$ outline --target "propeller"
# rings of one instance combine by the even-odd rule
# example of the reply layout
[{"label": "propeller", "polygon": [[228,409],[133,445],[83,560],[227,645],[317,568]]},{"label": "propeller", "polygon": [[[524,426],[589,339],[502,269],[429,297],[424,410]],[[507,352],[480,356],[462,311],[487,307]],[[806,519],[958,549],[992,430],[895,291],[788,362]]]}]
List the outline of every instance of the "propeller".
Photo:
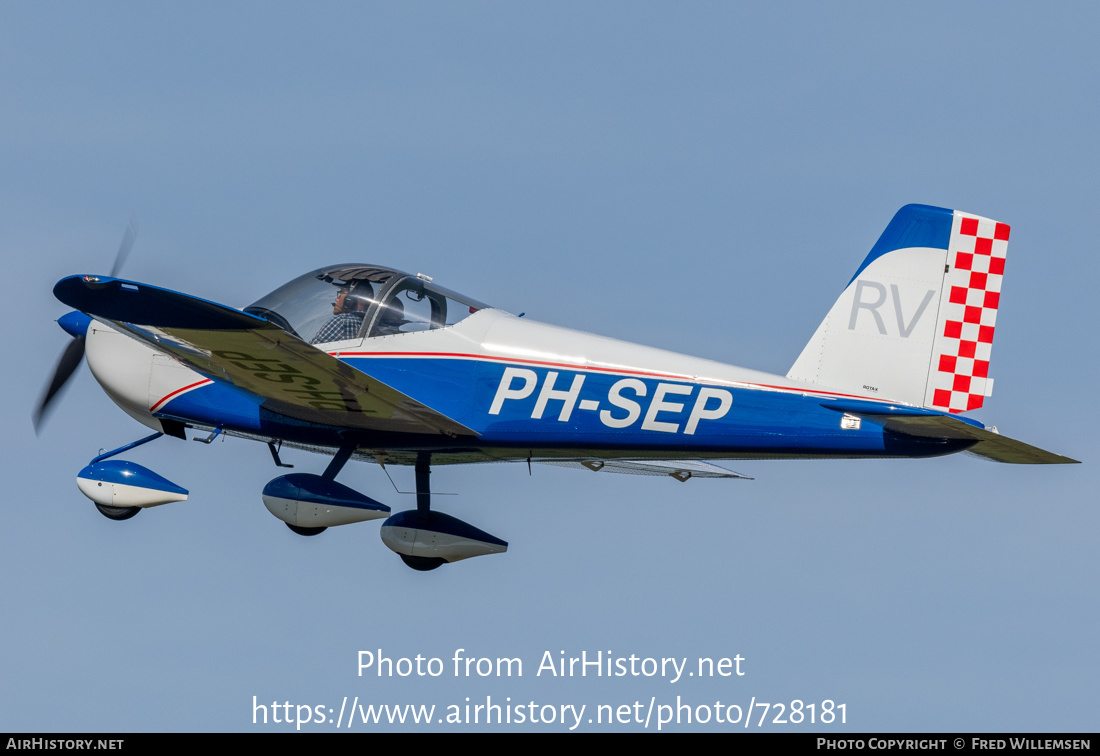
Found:
[{"label": "propeller", "polygon": [[58,362],[52,378],[33,413],[32,418],[36,434],[39,432],[43,419],[52,401],[78,367],[84,355],[86,338],[84,334],[80,334],[67,345]]},{"label": "propeller", "polygon": [[137,234],[137,230],[133,217],[129,221],[110,273],[110,277],[115,278],[120,271],[134,244]]},{"label": "propeller", "polygon": [[[53,401],[80,365],[85,352],[86,330],[90,320],[81,313],[72,312],[59,319],[59,324],[74,337],[66,347],[57,363],[54,373],[32,414],[32,421],[37,435]],[[117,276],[130,252],[136,239],[137,231],[133,218],[131,217],[109,274],[113,278]]]}]

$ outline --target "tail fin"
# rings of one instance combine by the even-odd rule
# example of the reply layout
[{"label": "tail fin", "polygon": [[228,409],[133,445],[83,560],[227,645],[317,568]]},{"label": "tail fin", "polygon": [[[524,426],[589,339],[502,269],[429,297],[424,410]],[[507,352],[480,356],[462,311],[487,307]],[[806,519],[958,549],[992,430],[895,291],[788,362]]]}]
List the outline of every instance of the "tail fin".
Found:
[{"label": "tail fin", "polygon": [[899,210],[791,368],[788,377],[864,396],[880,398],[956,413],[979,408],[992,389],[988,368],[1010,229],[1008,225],[958,211],[919,205],[908,205]]}]

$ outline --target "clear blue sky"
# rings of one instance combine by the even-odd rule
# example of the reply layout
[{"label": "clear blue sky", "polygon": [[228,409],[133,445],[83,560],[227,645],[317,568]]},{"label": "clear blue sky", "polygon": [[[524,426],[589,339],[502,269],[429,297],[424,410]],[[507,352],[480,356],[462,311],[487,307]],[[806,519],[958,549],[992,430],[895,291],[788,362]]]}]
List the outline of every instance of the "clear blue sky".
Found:
[{"label": "clear blue sky", "polygon": [[[0,246],[9,274],[3,299],[5,525],[0,531],[0,730],[283,730],[252,725],[252,699],[338,707],[344,695],[372,703],[470,703],[605,704],[823,701],[846,703],[850,730],[1095,730],[1098,619],[1095,401],[1096,208],[1100,122],[1096,4],[650,3],[34,3],[5,3],[0,38]],[[436,470],[434,488],[458,493],[439,506],[511,542],[510,552],[422,574],[406,569],[367,522],[300,539],[264,510],[259,491],[277,473],[263,445],[236,439],[205,446],[166,438],[127,456],[190,489],[192,499],[113,524],[76,491],[75,476],[91,457],[146,433],[113,406],[84,367],[38,439],[29,411],[68,337],[52,322],[65,311],[49,290],[65,274],[107,271],[131,213],[142,227],[124,275],[240,307],[321,264],[360,260],[431,274],[438,283],[531,318],[784,374],[894,212],[909,201],[962,209],[1013,225],[992,366],[997,392],[975,416],[1017,438],[1085,461],[1078,467],[1033,468],[991,464],[963,455],[930,461],[730,462],[755,481],[673,481],[512,464]],[[744,676],[670,683],[657,678],[548,679],[534,674],[545,651],[694,658],[742,655]],[[448,659],[461,647],[470,656],[523,658],[523,678],[358,678],[357,651]],[[410,505],[372,465],[342,472],[341,480],[399,509]],[[321,472],[326,459],[289,451],[297,471]]]}]

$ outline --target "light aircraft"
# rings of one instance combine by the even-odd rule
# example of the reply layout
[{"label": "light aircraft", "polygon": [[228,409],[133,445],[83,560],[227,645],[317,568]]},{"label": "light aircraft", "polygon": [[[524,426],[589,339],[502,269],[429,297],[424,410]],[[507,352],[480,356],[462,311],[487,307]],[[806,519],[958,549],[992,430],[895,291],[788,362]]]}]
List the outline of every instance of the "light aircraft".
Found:
[{"label": "light aircraft", "polygon": [[[508,543],[431,507],[430,465],[500,461],[539,462],[677,478],[742,477],[707,459],[927,457],[965,451],[999,462],[1051,464],[1076,461],[1011,439],[961,414],[980,408],[992,389],[989,363],[1010,227],[970,213],[912,204],[898,211],[784,377],[528,321],[439,286],[430,277],[367,264],[332,265],[301,275],[242,310],[115,276],[133,238],[129,233],[110,276],[81,275],[64,278],[53,289],[58,300],[75,309],[58,320],[73,337],[35,414],[35,425],[85,353],[93,375],[116,405],[156,433],[93,459],[78,475],[78,486],[109,519],[125,520],[144,508],[186,499],[188,491],[116,454],[165,435],[185,439],[187,430],[241,437],[266,442],[278,466],[282,446],[332,455],[324,474],[294,473],[272,479],[261,495],[267,508],[299,535],[314,535],[329,527],[382,518],[381,539],[410,566],[423,571],[466,558],[505,551]],[[349,459],[415,467],[416,509],[392,514],[388,506],[334,480]]]}]

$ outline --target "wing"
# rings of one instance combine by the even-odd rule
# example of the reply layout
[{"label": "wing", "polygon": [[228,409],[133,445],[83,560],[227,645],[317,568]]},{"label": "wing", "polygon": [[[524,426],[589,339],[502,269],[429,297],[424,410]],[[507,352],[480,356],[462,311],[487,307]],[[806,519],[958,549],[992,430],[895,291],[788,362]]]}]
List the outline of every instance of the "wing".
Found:
[{"label": "wing", "polygon": [[967,452],[998,462],[1021,464],[1072,464],[1080,461],[1053,453],[1005,436],[957,417],[923,409],[904,407],[892,408],[888,406],[851,402],[835,402],[821,405],[831,409],[864,418],[883,425],[887,430],[908,435],[927,438],[973,440],[975,444],[968,448]]},{"label": "wing", "polygon": [[190,368],[214,380],[227,382],[262,399],[262,406],[269,411],[300,421],[362,430],[476,436],[476,432],[387,385],[351,367],[263,319],[222,305],[165,289],[108,277],[74,276],[59,281],[53,292],[61,302],[107,323],[158,350],[172,355]]}]

